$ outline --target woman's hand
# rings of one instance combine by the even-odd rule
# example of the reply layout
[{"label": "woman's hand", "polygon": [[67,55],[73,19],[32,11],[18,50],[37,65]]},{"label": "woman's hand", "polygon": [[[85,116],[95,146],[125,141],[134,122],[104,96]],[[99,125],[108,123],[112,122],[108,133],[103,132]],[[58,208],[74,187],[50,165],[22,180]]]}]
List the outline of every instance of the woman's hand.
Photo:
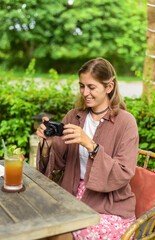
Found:
[{"label": "woman's hand", "polygon": [[[42,124],[38,127],[36,133],[39,139],[40,144],[42,147],[43,139],[46,139],[48,146],[51,147],[52,143],[52,137],[47,137],[44,135],[44,131],[46,128],[46,127],[43,123],[45,121],[49,121],[49,118],[47,117],[43,117],[42,120]],[[45,146],[46,148],[46,143]]]},{"label": "woman's hand", "polygon": [[65,125],[64,126],[63,134],[62,138],[65,142],[65,144],[70,144],[77,143],[83,146],[83,147],[87,148],[88,151],[91,152],[94,150],[94,144],[95,144],[91,138],[89,138],[89,137],[82,129],[82,128],[76,125],[72,124],[67,124]]}]

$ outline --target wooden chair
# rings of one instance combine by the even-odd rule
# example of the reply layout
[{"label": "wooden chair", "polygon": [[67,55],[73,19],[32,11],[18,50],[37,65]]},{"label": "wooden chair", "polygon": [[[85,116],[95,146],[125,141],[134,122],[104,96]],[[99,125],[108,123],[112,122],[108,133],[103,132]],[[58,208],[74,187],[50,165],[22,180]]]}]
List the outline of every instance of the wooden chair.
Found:
[{"label": "wooden chair", "polygon": [[[143,168],[147,169],[148,163],[150,158],[155,158],[155,153],[151,151],[148,151],[140,149],[138,150],[139,156],[146,156],[144,162]],[[155,169],[154,170],[155,172]]]},{"label": "wooden chair", "polygon": [[[139,239],[148,240],[153,239],[155,240],[155,206],[146,212],[141,216],[129,227],[123,236],[121,240],[128,240],[133,238],[130,238],[134,235],[133,239]],[[143,168],[147,169],[148,163],[150,158],[155,158],[155,153],[152,153],[154,152],[139,149],[139,155],[146,155],[144,163]],[[143,196],[141,196],[141,201],[143,201]],[[155,186],[154,184],[154,189],[151,190],[154,191],[155,191]]]},{"label": "wooden chair", "polygon": [[[134,234],[133,240],[134,239],[141,239],[146,240],[155,239],[155,218],[152,217],[155,217],[155,207],[154,207],[148,211],[136,220],[127,230],[123,236],[121,240],[129,240],[133,234]],[[142,227],[143,225],[143,229]]]}]

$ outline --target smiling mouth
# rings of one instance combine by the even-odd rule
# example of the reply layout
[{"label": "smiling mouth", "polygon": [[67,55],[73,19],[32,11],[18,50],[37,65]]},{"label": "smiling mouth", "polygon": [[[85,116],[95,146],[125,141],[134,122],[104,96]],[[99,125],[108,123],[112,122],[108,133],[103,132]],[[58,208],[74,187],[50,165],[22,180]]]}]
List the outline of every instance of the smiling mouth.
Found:
[{"label": "smiling mouth", "polygon": [[86,103],[91,102],[93,101],[93,98],[85,98],[85,102],[88,102]]}]

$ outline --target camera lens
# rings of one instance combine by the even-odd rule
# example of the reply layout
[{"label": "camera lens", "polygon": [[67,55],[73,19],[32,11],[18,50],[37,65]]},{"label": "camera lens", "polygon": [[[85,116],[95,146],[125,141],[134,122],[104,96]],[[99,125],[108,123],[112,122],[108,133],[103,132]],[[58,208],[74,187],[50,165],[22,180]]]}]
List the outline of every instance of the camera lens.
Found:
[{"label": "camera lens", "polygon": [[64,124],[59,122],[51,121],[44,121],[44,126],[45,124],[46,128],[44,131],[44,135],[47,137],[56,136],[61,136],[63,135],[62,131],[63,133],[63,128]]},{"label": "camera lens", "polygon": [[55,126],[51,125],[51,126],[46,128],[46,130],[44,130],[44,134],[46,137],[50,137],[56,135],[56,131],[57,133]]}]

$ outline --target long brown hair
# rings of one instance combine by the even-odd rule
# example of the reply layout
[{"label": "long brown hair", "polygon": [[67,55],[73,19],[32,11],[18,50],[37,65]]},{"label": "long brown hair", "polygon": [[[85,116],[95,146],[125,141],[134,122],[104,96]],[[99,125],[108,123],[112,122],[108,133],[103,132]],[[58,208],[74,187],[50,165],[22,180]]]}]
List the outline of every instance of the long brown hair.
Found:
[{"label": "long brown hair", "polygon": [[[106,88],[112,80],[114,83],[114,87],[112,91],[108,94],[109,100],[110,100],[109,107],[111,111],[110,115],[114,117],[117,113],[119,108],[124,109],[125,111],[126,107],[125,104],[122,99],[119,92],[117,77],[116,73],[113,66],[112,66],[110,62],[103,58],[97,58],[95,59],[89,60],[89,61],[82,65],[78,72],[79,77],[81,76],[79,75],[86,73],[90,73],[94,79],[95,79],[101,83]],[[78,96],[75,103],[75,107],[76,107],[80,109],[85,109],[86,107],[83,97],[81,95],[79,96]]]}]

